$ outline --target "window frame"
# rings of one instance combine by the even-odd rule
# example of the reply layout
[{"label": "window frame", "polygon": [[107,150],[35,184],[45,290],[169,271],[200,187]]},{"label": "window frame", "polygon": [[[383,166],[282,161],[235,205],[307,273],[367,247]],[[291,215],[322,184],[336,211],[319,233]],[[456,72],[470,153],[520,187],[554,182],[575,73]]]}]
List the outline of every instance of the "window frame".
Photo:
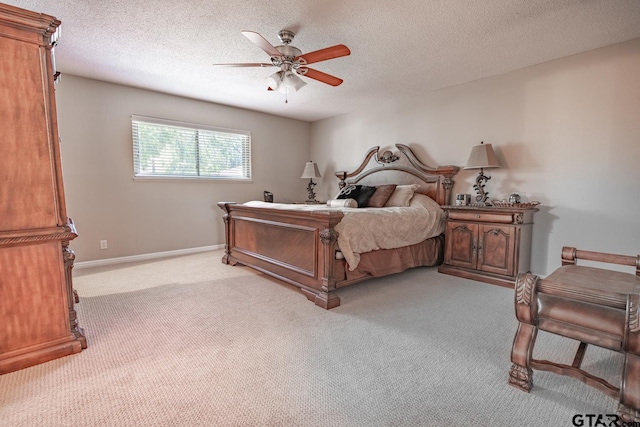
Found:
[{"label": "window frame", "polygon": [[[170,180],[185,181],[208,182],[219,182],[252,183],[252,169],[251,152],[252,144],[250,131],[234,129],[189,122],[138,115],[131,115],[131,131],[133,171],[133,180],[159,180],[163,181]],[[151,124],[176,128],[180,128],[197,132],[194,141],[195,166],[197,171],[197,175],[161,174],[145,174],[140,172],[141,168],[139,161],[140,156],[139,151],[139,142],[136,142],[135,126],[134,122]],[[201,161],[199,144],[198,143],[198,131],[237,135],[246,137],[246,141],[243,141],[243,158],[242,167],[246,169],[242,176],[225,175],[221,176],[204,175],[200,175],[199,166]]]}]

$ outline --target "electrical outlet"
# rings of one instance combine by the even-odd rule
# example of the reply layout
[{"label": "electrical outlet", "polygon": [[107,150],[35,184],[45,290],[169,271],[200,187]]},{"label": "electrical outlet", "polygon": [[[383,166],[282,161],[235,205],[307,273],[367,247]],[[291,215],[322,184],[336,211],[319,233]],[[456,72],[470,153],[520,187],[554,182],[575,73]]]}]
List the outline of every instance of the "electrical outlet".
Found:
[{"label": "electrical outlet", "polygon": [[107,240],[100,240],[100,249],[103,250],[107,249],[108,248],[107,244]]}]

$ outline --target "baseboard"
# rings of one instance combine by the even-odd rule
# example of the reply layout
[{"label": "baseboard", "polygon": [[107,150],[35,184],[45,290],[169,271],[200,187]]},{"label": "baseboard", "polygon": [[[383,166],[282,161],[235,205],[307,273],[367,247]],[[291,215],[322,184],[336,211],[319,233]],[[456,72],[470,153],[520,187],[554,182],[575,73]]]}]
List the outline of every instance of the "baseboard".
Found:
[{"label": "baseboard", "polygon": [[74,263],[74,268],[79,269],[92,267],[109,265],[125,263],[142,261],[154,259],[178,256],[186,255],[222,249],[224,248],[224,244],[215,245],[200,247],[176,250],[144,254],[131,256],[105,259],[89,261],[79,262]]}]

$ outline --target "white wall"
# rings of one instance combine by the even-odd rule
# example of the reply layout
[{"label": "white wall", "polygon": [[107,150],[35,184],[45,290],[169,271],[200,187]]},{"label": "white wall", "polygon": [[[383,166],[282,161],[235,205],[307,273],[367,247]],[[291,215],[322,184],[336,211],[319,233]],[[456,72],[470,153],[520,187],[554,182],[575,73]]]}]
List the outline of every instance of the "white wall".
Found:
[{"label": "white wall", "polygon": [[[360,162],[365,152],[373,146],[388,148],[397,143],[408,144],[427,165],[452,164],[464,167],[473,145],[483,142],[493,144],[503,168],[487,170],[491,178],[486,187],[490,198],[503,199],[516,190],[527,200],[537,200],[543,203],[535,217],[531,270],[544,276],[559,266],[561,246],[574,246],[580,249],[635,255],[640,253],[640,197],[638,193],[640,152],[640,38],[632,41],[430,93],[424,93],[411,100],[388,102],[382,100],[378,108],[313,123],[311,129],[311,156],[320,165],[323,177],[316,190],[320,198],[330,198],[336,191],[336,180],[332,174],[337,170],[353,170]],[[452,193],[471,193],[477,171],[460,170]]]},{"label": "white wall", "polygon": [[[273,191],[276,201],[306,200],[305,180],[299,179],[305,163],[309,158],[309,123],[236,108],[198,101],[64,74],[56,92],[61,151],[68,214],[75,222],[80,236],[70,244],[80,262],[221,244],[225,241],[222,212],[216,205],[218,201],[244,201],[263,198],[263,190]],[[192,122],[252,132],[252,183],[173,181],[133,181],[131,114]],[[99,240],[108,240],[108,250],[99,250]]]}]

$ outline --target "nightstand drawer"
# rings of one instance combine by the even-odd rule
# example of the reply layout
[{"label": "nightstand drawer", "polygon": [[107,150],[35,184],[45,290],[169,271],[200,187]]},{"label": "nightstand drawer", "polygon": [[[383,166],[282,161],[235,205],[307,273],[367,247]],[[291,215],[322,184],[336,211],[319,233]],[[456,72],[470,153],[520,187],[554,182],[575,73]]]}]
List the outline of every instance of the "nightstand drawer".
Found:
[{"label": "nightstand drawer", "polygon": [[513,215],[510,213],[490,213],[465,211],[461,211],[451,210],[449,213],[449,219],[454,220],[458,220],[478,222],[484,222],[503,223],[508,224],[513,223]]}]

